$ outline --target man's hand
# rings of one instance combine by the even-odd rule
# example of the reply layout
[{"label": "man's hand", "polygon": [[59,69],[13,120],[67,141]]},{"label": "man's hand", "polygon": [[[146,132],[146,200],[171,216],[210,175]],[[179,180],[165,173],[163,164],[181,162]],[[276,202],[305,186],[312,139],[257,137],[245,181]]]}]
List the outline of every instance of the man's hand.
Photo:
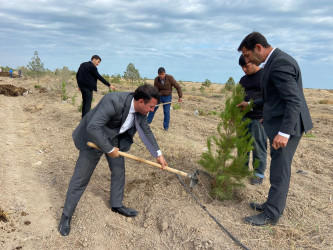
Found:
[{"label": "man's hand", "polygon": [[179,97],[178,102],[182,102],[183,101],[181,97],[180,99]]},{"label": "man's hand", "polygon": [[116,90],[115,86],[110,85],[109,88],[109,89],[114,90]]},{"label": "man's hand", "polygon": [[114,147],[112,152],[108,153],[108,157],[109,156],[113,158],[119,157],[119,153],[117,152],[119,152],[119,148],[115,147]]},{"label": "man's hand", "polygon": [[166,169],[164,168],[168,166],[168,165],[166,161],[162,155],[161,155],[156,158],[156,159],[159,164],[161,164],[162,168],[162,169]]},{"label": "man's hand", "polygon": [[277,150],[277,149],[286,147],[287,144],[289,139],[288,138],[278,134],[278,135],[275,136],[274,141],[273,139],[272,147]]},{"label": "man's hand", "polygon": [[240,107],[241,109],[242,110],[243,110],[249,105],[248,102],[243,101],[243,102],[240,103],[236,105],[236,107]]}]

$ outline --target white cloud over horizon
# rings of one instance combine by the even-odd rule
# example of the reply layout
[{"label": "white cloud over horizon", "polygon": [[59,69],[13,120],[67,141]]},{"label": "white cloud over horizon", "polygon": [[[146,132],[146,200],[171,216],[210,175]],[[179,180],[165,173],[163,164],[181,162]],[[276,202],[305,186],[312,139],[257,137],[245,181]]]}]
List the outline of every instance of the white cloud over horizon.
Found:
[{"label": "white cloud over horizon", "polygon": [[225,83],[231,75],[237,82],[243,73],[238,64],[239,53],[237,49],[239,44],[246,35],[254,30],[261,32],[273,47],[278,47],[293,56],[300,64],[305,88],[323,88],[332,89],[333,78],[329,73],[333,63],[333,2],[326,0],[314,2],[302,0],[285,1],[271,0],[249,1],[245,0],[221,1],[188,0],[180,1],[137,0],[129,1],[114,0],[68,1],[59,0],[15,1],[8,2],[0,0],[0,65],[14,67],[27,65],[33,56],[33,52],[37,50],[44,66],[52,70],[66,66],[75,71],[83,61],[88,61],[93,54],[101,55],[102,62],[98,68],[100,73],[109,74],[123,74],[128,64],[132,61],[143,77],[154,78],[157,74],[157,68],[162,66],[178,80],[201,82],[207,78],[216,83]]}]

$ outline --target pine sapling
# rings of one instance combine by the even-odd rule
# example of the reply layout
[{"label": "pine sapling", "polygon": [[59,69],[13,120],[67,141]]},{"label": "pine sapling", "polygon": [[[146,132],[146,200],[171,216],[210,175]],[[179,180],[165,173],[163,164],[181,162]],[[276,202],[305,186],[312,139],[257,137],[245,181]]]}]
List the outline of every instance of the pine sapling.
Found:
[{"label": "pine sapling", "polygon": [[228,199],[232,199],[236,188],[244,187],[243,180],[253,174],[246,165],[247,159],[248,158],[247,153],[252,150],[253,139],[248,131],[247,126],[250,122],[249,118],[244,119],[244,115],[251,109],[251,105],[242,111],[241,109],[236,107],[236,105],[244,100],[245,93],[243,88],[240,84],[236,84],[232,90],[232,95],[226,99],[225,108],[219,115],[221,119],[217,127],[217,135],[210,136],[207,140],[207,152],[202,153],[199,163],[212,174],[213,178],[212,187],[212,196],[221,200]]}]

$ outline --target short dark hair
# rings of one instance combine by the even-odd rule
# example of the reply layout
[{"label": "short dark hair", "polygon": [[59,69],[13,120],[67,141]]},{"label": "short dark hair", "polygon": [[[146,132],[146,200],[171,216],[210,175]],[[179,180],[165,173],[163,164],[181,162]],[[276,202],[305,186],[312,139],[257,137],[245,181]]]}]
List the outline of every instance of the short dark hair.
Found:
[{"label": "short dark hair", "polygon": [[91,61],[94,59],[100,60],[100,63],[102,61],[100,57],[97,55],[93,55],[91,59]]},{"label": "short dark hair", "polygon": [[266,48],[270,47],[266,39],[261,33],[257,32],[252,32],[245,37],[241,43],[238,48],[238,51],[241,51],[243,47],[244,47],[249,50],[253,51],[255,47],[256,44],[259,44]]},{"label": "short dark hair", "polygon": [[158,70],[158,74],[163,73],[165,73],[165,69],[162,67],[161,66]]},{"label": "short dark hair", "polygon": [[247,64],[245,59],[243,55],[241,54],[239,58],[239,65],[242,67],[246,65]]},{"label": "short dark hair", "polygon": [[152,98],[155,98],[158,102],[159,104],[160,100],[160,95],[157,89],[153,86],[148,84],[144,84],[144,85],[139,86],[135,91],[133,96],[136,101],[140,100],[138,99],[143,99],[145,104],[149,102]]}]

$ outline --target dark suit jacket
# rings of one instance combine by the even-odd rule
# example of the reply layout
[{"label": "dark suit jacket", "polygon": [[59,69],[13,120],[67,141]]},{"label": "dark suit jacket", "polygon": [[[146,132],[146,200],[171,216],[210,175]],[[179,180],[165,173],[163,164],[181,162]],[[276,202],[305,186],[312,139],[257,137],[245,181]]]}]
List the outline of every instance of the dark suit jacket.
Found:
[{"label": "dark suit jacket", "polygon": [[[90,141],[97,145],[106,153],[111,151],[114,147],[118,147],[120,150],[125,152],[129,150],[131,145],[133,142],[133,137],[136,131],[135,125],[124,133],[119,135],[120,128],[125,121],[129,113],[131,102],[133,98],[133,93],[125,92],[113,92],[115,93],[110,93],[104,96],[95,108],[90,111],[81,121],[77,128],[74,131],[72,135],[76,147],[80,150],[88,149],[87,142]],[[151,130],[147,122],[147,117],[139,113],[135,113],[137,116],[139,124],[156,151],[158,151],[159,147]]]},{"label": "dark suit jacket", "polygon": [[304,131],[306,132],[313,127],[310,115],[304,95],[303,91],[301,74],[300,69],[295,59],[277,48],[276,48],[270,57],[264,68],[263,77],[261,82],[262,88],[264,107],[263,114],[265,131],[270,140],[272,141],[279,131],[294,136],[300,136]]},{"label": "dark suit jacket", "polygon": [[81,64],[77,72],[76,76],[78,85],[80,88],[84,88],[92,90],[97,91],[97,79],[98,79],[106,85],[109,86],[111,85],[99,74],[96,66],[90,61]]}]

